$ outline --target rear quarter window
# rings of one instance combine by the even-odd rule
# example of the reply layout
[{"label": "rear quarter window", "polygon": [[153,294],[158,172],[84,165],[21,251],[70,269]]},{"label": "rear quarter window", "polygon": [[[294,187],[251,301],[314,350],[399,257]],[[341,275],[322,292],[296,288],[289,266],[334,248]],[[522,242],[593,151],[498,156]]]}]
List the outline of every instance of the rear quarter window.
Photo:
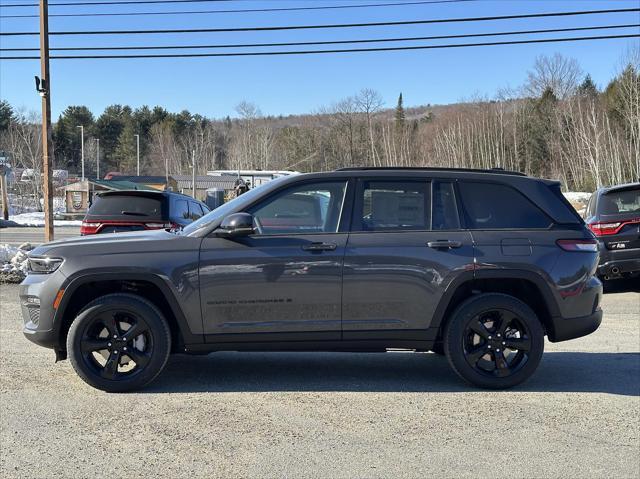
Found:
[{"label": "rear quarter window", "polygon": [[549,227],[552,223],[551,219],[526,197],[513,188],[503,185],[492,183],[468,182],[459,182],[461,200],[463,205],[466,225],[470,229],[544,229]]},{"label": "rear quarter window", "polygon": [[174,203],[172,211],[172,217],[179,219],[189,219],[189,202],[184,199],[176,199]]}]

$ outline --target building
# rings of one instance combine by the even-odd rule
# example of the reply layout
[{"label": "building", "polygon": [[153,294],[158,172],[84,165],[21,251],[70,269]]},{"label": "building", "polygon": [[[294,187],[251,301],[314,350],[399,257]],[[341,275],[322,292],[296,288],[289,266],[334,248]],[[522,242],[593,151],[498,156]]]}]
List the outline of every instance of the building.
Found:
[{"label": "building", "polygon": [[[196,176],[196,191],[195,198],[201,201],[205,201],[207,196],[207,191],[213,189],[223,190],[227,199],[232,196],[237,179],[237,177],[227,176],[213,176],[206,175],[202,176]],[[193,196],[193,179],[192,175],[174,175],[170,176],[177,182],[177,188],[175,191],[188,195]]]},{"label": "building", "polygon": [[263,170],[216,170],[212,171],[208,171],[206,175],[213,176],[233,176],[235,180],[239,177],[243,179],[249,186],[251,188],[261,185],[281,176],[286,176],[294,174],[299,174],[299,172],[293,171]]}]

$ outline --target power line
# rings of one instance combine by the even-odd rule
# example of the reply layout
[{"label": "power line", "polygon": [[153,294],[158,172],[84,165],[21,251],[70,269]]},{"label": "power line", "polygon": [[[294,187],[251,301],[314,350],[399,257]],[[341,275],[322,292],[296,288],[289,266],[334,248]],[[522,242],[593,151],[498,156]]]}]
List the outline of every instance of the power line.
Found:
[{"label": "power line", "polygon": [[[617,29],[638,28],[640,24],[623,24],[619,25],[613,25],[546,29],[482,33],[457,34],[447,35],[413,37],[391,38],[361,39],[319,41],[262,43],[240,44],[190,45],[135,46],[108,46],[98,47],[94,46],[74,47],[64,47],[50,48],[51,51],[88,51],[111,50],[161,50],[194,49],[241,48],[297,46],[376,43],[434,40],[480,37],[505,36],[531,34],[552,33]],[[26,48],[0,48],[0,51],[39,51],[39,48]]]},{"label": "power line", "polygon": [[[48,5],[51,6],[75,6],[98,5],[125,5],[148,4],[162,4],[185,3],[214,3],[240,1],[238,0],[119,0],[117,1],[93,1],[71,2],[57,2]],[[22,3],[20,4],[0,4],[0,8],[23,7],[31,7],[38,6],[38,3]]]},{"label": "power line", "polygon": [[[424,5],[433,4],[472,2],[478,0],[423,0],[421,1],[415,1],[392,3],[375,3],[348,5],[330,5],[299,7],[285,7],[263,8],[241,9],[215,10],[204,10],[157,12],[148,11],[144,12],[90,13],[74,13],[50,14],[49,17],[92,17],[115,16],[156,16],[202,14],[248,13],[282,12],[287,11],[303,11],[369,8]],[[28,15],[0,15],[0,18],[37,18],[38,14],[30,14]]]},{"label": "power line", "polygon": [[[640,38],[640,34],[627,34],[625,35],[613,35],[599,36],[525,40],[520,40],[496,42],[435,45],[366,48],[350,49],[314,50],[290,51],[260,52],[201,53],[165,54],[108,55],[92,55],[70,56],[65,55],[51,56],[50,59],[131,59],[154,58],[186,58],[209,57],[228,57],[261,56],[301,55],[324,54],[380,52],[459,48],[490,46],[513,45],[570,42],[614,39],[635,38]],[[0,57],[0,60],[37,60],[40,56],[12,56],[10,57]]]},{"label": "power line", "polygon": [[[275,26],[253,27],[211,28],[189,29],[163,29],[141,30],[115,30],[93,31],[56,31],[48,33],[52,35],[81,35],[152,34],[181,33],[209,33],[232,32],[261,31],[276,31],[291,30],[370,27],[449,23],[504,20],[534,18],[563,17],[567,16],[588,15],[608,13],[621,13],[640,12],[640,8],[629,8],[625,9],[614,9],[564,12],[540,13],[498,16],[453,18],[384,22],[340,24]],[[24,36],[39,35],[39,32],[0,32],[0,36]]]}]

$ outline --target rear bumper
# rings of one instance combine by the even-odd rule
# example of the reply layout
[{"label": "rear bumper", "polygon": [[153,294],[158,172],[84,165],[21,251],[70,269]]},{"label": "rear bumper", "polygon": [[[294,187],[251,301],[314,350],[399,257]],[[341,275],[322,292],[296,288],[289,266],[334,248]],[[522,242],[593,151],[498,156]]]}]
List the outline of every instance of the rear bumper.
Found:
[{"label": "rear bumper", "polygon": [[604,262],[599,265],[597,271],[599,276],[603,277],[606,276],[611,276],[615,277],[624,274],[629,274],[640,273],[640,257],[638,258],[612,259]]},{"label": "rear bumper", "polygon": [[602,309],[598,309],[590,315],[582,317],[566,319],[567,318],[552,318],[552,330],[548,332],[548,337],[551,342],[557,342],[564,341],[588,335],[598,329],[602,321],[603,313]]}]

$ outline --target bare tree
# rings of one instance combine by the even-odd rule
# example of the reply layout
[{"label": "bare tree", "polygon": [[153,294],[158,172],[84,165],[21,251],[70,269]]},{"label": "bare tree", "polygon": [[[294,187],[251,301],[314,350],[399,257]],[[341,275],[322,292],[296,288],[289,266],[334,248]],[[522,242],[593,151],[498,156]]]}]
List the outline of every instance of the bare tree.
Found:
[{"label": "bare tree", "polygon": [[558,53],[551,56],[538,56],[535,61],[533,69],[528,72],[527,81],[524,87],[524,91],[527,96],[540,98],[545,90],[550,89],[558,99],[565,99],[569,97],[574,93],[583,74],[582,70],[575,59],[565,57]]},{"label": "bare tree", "polygon": [[619,94],[619,112],[624,122],[630,142],[631,152],[630,165],[633,178],[640,178],[640,45],[636,44],[626,50],[621,59],[617,85]]},{"label": "bare tree", "polygon": [[374,139],[374,134],[373,121],[374,117],[381,109],[384,103],[379,93],[374,90],[366,88],[361,90],[354,100],[356,105],[364,115],[366,120],[369,142],[369,163],[373,166],[379,166],[378,157]]},{"label": "bare tree", "polygon": [[342,164],[348,164],[348,166],[356,166],[357,162],[357,149],[356,142],[357,118],[359,113],[356,101],[354,97],[348,97],[333,105],[331,109],[331,117],[335,126],[337,127],[339,132],[345,136],[348,147],[347,149],[348,157],[347,162]]},{"label": "bare tree", "polygon": [[26,184],[27,190],[32,197],[34,206],[41,211],[40,197],[41,199],[41,174],[43,165],[42,160],[42,149],[41,132],[38,125],[39,117],[35,112],[27,112],[24,110],[19,110],[15,113],[11,122],[0,138],[0,149],[11,152],[14,167],[31,170],[33,174],[33,179]]}]

